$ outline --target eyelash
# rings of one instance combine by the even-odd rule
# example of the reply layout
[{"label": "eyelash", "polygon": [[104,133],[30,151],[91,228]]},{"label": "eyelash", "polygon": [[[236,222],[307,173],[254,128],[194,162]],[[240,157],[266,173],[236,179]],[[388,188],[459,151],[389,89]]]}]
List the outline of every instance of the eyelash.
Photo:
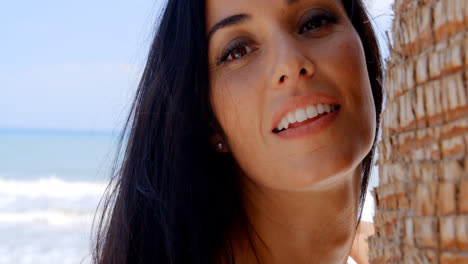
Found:
[{"label": "eyelash", "polygon": [[337,22],[338,20],[338,18],[332,14],[328,13],[323,13],[315,15],[314,15],[306,20],[306,22],[302,24],[298,33],[301,34],[303,34],[304,33],[303,28],[312,22],[312,23],[316,24],[318,22],[320,25],[321,23],[320,27],[324,25],[322,24],[330,23],[332,24]]},{"label": "eyelash", "polygon": [[217,61],[217,65],[219,65],[224,62],[226,61],[226,60],[233,52],[250,44],[250,41],[244,39],[242,40],[236,41],[225,48],[225,49]]},{"label": "eyelash", "polygon": [[[321,13],[323,14],[314,15],[306,20],[300,27],[299,34],[304,34],[304,32],[303,28],[312,22],[316,25],[317,23],[320,24],[319,28],[323,26],[324,24],[329,23],[336,23],[338,20],[338,18],[332,14],[326,13]],[[243,39],[245,40],[240,40],[235,42],[231,44],[227,47],[225,49],[217,60],[217,65],[224,63],[227,59],[233,52],[250,44],[250,41]],[[314,30],[315,29],[311,29],[310,31]],[[243,55],[241,58],[244,57]],[[231,59],[234,60],[236,59]]]}]

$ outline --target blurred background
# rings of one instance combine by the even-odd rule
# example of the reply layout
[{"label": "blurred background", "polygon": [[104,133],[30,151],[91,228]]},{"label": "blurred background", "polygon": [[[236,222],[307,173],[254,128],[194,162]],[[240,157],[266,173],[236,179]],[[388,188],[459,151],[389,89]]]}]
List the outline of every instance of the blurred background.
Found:
[{"label": "blurred background", "polygon": [[[126,117],[143,68],[155,28],[157,18],[163,5],[164,0],[136,0],[132,1],[110,0],[93,1],[89,0],[73,1],[46,0],[38,1],[7,1],[2,2],[0,9],[0,223],[0,263],[90,263],[91,225],[97,206],[110,178],[110,169],[116,154],[117,141]],[[393,12],[391,8],[392,0],[364,0],[368,6],[385,58],[388,54],[385,31],[390,31]],[[373,174],[370,186],[378,184],[377,173]]]}]

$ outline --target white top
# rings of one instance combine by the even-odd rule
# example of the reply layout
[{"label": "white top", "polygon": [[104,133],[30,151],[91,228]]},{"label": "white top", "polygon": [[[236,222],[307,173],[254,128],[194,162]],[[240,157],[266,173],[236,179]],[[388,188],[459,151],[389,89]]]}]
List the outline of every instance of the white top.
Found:
[{"label": "white top", "polygon": [[[374,203],[375,203],[374,199],[372,195],[368,190],[367,193],[364,204],[361,219],[361,221],[369,222],[373,223],[374,211]],[[347,264],[357,264],[357,263],[350,255],[347,262]]]},{"label": "white top", "polygon": [[371,191],[367,191],[367,194],[364,202],[362,214],[361,219],[361,221],[369,222],[373,223],[374,211],[374,207],[375,203],[374,198],[370,192]]},{"label": "white top", "polygon": [[347,262],[347,264],[357,264],[357,263],[350,255]]}]

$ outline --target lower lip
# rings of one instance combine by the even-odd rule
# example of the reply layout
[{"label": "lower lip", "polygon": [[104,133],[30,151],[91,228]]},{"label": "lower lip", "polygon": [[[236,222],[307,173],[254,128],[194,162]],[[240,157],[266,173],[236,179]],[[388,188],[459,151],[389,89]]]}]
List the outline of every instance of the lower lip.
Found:
[{"label": "lower lip", "polygon": [[277,136],[283,139],[297,139],[309,135],[317,134],[321,132],[331,125],[336,118],[338,114],[341,110],[341,108],[336,111],[332,112],[317,119],[312,122],[303,125],[295,128],[290,128],[286,130],[279,133],[273,133]]}]

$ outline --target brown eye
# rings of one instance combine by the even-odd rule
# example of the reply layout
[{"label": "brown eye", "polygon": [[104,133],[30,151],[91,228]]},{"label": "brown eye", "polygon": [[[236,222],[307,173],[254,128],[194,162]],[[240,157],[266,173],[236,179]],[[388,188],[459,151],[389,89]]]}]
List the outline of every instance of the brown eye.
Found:
[{"label": "brown eye", "polygon": [[233,42],[225,48],[221,55],[217,60],[217,65],[219,65],[223,63],[224,62],[229,62],[235,60],[240,59],[252,52],[254,49],[252,45],[252,41],[245,39],[237,39],[239,40]]},{"label": "brown eye", "polygon": [[311,31],[315,31],[328,24],[329,23],[336,23],[338,19],[333,15],[328,13],[319,13],[321,14],[316,14],[308,17],[304,23],[302,23],[299,29],[299,34],[302,34]]},{"label": "brown eye", "polygon": [[318,22],[318,23],[314,21],[310,21],[304,26],[302,31],[304,32],[305,31],[314,30],[318,28],[322,25],[326,23],[326,20],[323,19]]},{"label": "brown eye", "polygon": [[248,46],[244,46],[244,47],[239,48],[231,52],[226,59],[227,61],[236,60],[234,59],[239,59],[252,51],[252,48]]}]

